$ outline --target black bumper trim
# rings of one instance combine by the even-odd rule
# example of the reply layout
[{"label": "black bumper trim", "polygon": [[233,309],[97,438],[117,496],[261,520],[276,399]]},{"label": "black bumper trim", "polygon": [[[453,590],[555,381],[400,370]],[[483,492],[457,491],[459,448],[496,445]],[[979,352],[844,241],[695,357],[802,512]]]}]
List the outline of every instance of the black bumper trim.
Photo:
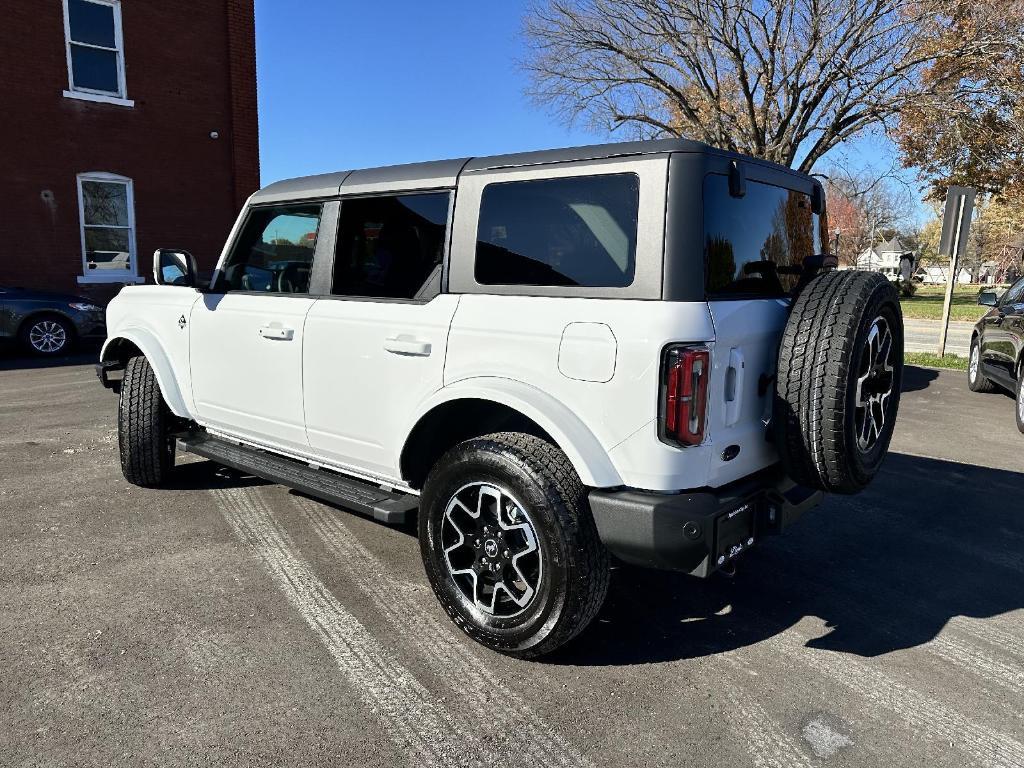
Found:
[{"label": "black bumper trim", "polygon": [[[590,506],[602,541],[612,554],[628,563],[646,567],[685,571],[697,576],[708,576],[722,564],[717,562],[721,542],[716,540],[723,515],[749,504],[753,509],[751,537],[755,542],[765,535],[778,533],[823,499],[822,492],[799,486],[775,472],[769,472],[717,489],[701,489],[673,494],[662,494],[629,489],[611,490],[592,490],[589,495]],[[745,540],[740,549],[748,548]]]}]

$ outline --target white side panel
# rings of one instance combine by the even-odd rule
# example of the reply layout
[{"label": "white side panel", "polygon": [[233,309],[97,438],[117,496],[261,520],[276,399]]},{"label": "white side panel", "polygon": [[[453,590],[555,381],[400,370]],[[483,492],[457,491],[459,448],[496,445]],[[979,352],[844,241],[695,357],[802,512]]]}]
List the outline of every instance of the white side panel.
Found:
[{"label": "white side panel", "polygon": [[136,344],[150,359],[169,405],[178,416],[191,417],[194,412],[189,371],[190,336],[187,322],[193,306],[202,296],[192,288],[152,285],[126,287],[108,304],[106,317],[108,340],[104,352],[112,339],[123,337]]},{"label": "white side panel", "polygon": [[[661,351],[671,342],[710,342],[715,338],[707,303],[692,303],[599,299],[464,295],[452,325],[445,376],[446,385],[473,377],[494,376],[523,382],[550,395],[562,407],[576,414],[604,451],[610,453],[618,474],[627,486],[663,490],[706,485],[707,450],[703,448],[680,450],[659,442],[656,435]],[[559,353],[564,330],[573,323],[605,324],[617,342],[614,370],[608,381],[588,381],[568,377],[559,370]],[[631,447],[621,455],[612,449],[629,439]]]},{"label": "white side panel", "polygon": [[414,414],[421,403],[441,387],[449,328],[460,297],[445,293],[424,304],[410,302],[325,299],[317,301],[307,318],[304,363],[305,408],[308,439],[313,452],[327,461],[354,467],[374,476],[399,480],[398,457]]},{"label": "white side panel", "polygon": [[214,429],[268,446],[300,451],[308,449],[302,405],[302,368],[303,330],[306,315],[315,300],[301,296],[263,295],[240,293],[206,294],[194,306],[190,321],[192,385],[197,421]]}]

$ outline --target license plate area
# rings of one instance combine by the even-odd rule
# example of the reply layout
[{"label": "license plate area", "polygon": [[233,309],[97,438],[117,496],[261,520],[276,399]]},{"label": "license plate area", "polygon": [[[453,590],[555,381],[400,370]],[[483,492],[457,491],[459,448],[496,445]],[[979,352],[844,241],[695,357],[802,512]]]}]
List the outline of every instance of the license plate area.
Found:
[{"label": "license plate area", "polygon": [[734,559],[753,545],[755,541],[756,502],[752,500],[718,516],[715,521],[715,545],[713,561],[717,566],[721,566]]}]

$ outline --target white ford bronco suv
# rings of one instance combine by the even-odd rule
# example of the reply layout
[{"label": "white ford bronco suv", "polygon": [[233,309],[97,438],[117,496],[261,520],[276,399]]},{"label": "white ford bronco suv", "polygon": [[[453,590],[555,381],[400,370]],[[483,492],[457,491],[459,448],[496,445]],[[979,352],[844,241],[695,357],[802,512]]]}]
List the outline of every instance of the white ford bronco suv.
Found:
[{"label": "white ford bronco suv", "polygon": [[879,274],[831,269],[823,189],[814,179],[786,168],[683,140],[663,140],[435,162],[326,174],[274,183],[252,195],[236,222],[208,286],[197,281],[195,260],[182,250],[156,252],[153,285],[126,288],[110,303],[98,376],[120,393],[119,433],[122,470],[131,483],[157,487],[169,479],[178,448],[393,524],[416,516],[425,571],[442,606],[462,630],[491,649],[526,658],[553,651],[594,619],[607,592],[610,559],[704,576],[726,568],[764,536],[781,531],[827,492],[855,493],[871,481],[888,449],[899,402],[903,355],[902,316],[893,286]]}]

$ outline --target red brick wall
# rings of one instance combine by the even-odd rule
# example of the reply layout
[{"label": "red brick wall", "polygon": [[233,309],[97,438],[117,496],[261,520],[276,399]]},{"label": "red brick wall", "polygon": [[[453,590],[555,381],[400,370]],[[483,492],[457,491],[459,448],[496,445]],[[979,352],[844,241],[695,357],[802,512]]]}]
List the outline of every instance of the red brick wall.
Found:
[{"label": "red brick wall", "polygon": [[102,170],[131,178],[134,183],[137,263],[139,275],[150,275],[152,250],[161,246],[183,247],[196,255],[202,269],[211,269],[242,202],[259,185],[254,38],[252,0],[122,0],[127,96],[136,103],[131,108],[64,98],[68,84],[61,1],[27,3],[22,0],[0,0],[4,24],[0,26],[0,239],[0,283],[104,295],[110,288],[79,286],[75,278],[82,274],[76,174]]}]

